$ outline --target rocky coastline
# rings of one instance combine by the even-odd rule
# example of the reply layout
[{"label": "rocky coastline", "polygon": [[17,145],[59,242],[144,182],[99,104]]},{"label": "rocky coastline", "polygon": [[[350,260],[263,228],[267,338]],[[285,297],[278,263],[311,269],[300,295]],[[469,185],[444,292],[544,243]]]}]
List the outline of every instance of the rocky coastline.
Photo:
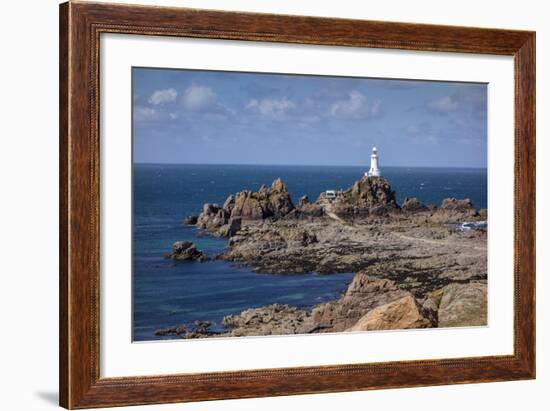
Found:
[{"label": "rocky coastline", "polygon": [[[211,257],[247,267],[256,272],[282,275],[314,273],[330,275],[341,273],[356,273],[352,281],[339,299],[318,305],[309,310],[278,304],[248,309],[239,314],[224,317],[225,332],[212,332],[207,321],[189,330],[182,326],[158,331],[163,335],[176,335],[184,338],[309,333],[487,325],[487,255],[486,210],[476,209],[470,199],[446,198],[439,206],[423,204],[416,198],[406,198],[400,206],[388,181],[382,177],[363,177],[347,190],[321,193],[313,203],[304,195],[295,206],[283,180],[277,179],[268,187],[263,186],[257,191],[242,191],[229,196],[223,205],[205,204],[200,215],[186,217],[186,222],[213,236],[227,238],[227,248],[219,255]],[[190,244],[183,250],[176,245],[168,258],[204,261],[209,258]]]}]

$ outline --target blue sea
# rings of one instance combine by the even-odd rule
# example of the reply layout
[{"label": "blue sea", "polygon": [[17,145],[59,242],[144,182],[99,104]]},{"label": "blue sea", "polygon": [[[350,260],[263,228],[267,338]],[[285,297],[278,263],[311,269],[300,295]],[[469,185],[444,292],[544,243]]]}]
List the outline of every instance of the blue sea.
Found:
[{"label": "blue sea", "polygon": [[[163,258],[175,241],[190,240],[212,257],[222,251],[226,245],[226,240],[211,237],[181,223],[185,216],[199,213],[205,202],[222,204],[228,195],[245,189],[256,190],[263,184],[270,185],[273,180],[280,177],[286,184],[295,203],[305,193],[313,202],[323,190],[348,188],[366,172],[365,167],[222,165],[175,165],[135,164],[133,173],[133,341],[145,341],[171,337],[158,337],[153,334],[157,329],[184,324],[190,325],[197,320],[211,321],[213,330],[222,330],[221,321],[225,315],[237,314],[246,309],[276,303],[288,304],[305,308],[337,298],[345,289],[353,277],[353,273],[326,275],[280,275],[258,274],[224,261],[179,263]],[[406,197],[416,197],[424,203],[439,205],[445,197],[470,198],[478,208],[487,208],[487,169],[383,167],[383,174],[397,194],[399,204]]]}]

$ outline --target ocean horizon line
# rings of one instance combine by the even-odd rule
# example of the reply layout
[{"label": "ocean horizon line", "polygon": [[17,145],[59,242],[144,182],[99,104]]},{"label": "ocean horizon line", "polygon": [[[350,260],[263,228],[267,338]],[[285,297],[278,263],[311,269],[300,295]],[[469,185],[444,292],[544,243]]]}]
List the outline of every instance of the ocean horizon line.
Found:
[{"label": "ocean horizon line", "polygon": [[[263,164],[253,163],[185,163],[141,162],[133,162],[133,165],[154,165],[177,166],[247,166],[270,167],[343,167],[358,167],[369,168],[369,164],[349,164],[345,165],[337,164],[269,164],[261,163]],[[426,165],[422,166],[412,165],[385,165],[380,168],[419,168],[424,169],[428,168],[441,169],[462,169],[483,170],[487,170],[487,167],[478,166],[474,167],[470,166],[432,166]]]}]

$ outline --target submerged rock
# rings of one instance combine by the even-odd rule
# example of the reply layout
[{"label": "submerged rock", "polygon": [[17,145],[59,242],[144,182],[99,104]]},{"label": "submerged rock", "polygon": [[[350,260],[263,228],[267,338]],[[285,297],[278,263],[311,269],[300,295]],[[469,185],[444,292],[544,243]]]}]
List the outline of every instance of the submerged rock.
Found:
[{"label": "submerged rock", "polygon": [[198,250],[196,246],[192,242],[188,241],[178,241],[173,244],[172,248],[172,252],[166,255],[165,257],[171,259],[181,261],[198,261],[203,262],[209,259],[202,251]]}]

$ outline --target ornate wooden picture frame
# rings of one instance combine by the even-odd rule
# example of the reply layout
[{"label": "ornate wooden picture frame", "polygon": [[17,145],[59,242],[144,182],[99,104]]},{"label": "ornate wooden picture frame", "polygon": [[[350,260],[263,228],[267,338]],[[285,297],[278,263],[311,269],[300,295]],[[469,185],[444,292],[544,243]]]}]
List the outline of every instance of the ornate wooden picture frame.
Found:
[{"label": "ornate wooden picture frame", "polygon": [[[60,364],[60,404],[68,409],[268,396],[514,380],[535,378],[535,32],[306,17],[212,11],[190,9],[70,2],[60,5]],[[99,278],[100,228],[99,97],[100,37],[101,33],[109,33],[291,43],[442,52],[474,53],[513,56],[515,76],[515,162],[515,166],[514,311],[514,355],[452,359],[426,360],[202,373],[155,376],[100,378]]]}]

